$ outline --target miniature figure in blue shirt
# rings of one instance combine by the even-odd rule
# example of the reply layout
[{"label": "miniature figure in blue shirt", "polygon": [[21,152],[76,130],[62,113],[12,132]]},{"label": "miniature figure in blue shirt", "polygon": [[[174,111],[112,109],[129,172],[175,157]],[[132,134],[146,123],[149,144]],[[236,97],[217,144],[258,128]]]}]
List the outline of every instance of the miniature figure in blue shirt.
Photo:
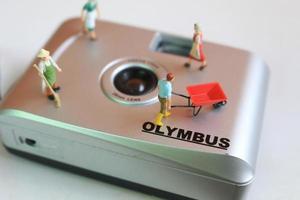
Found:
[{"label": "miniature figure in blue shirt", "polygon": [[173,74],[172,73],[168,73],[166,77],[166,80],[159,80],[158,84],[159,92],[158,97],[161,105],[160,112],[157,116],[154,122],[157,125],[161,126],[163,125],[162,120],[163,117],[167,117],[171,115],[171,111],[170,113],[171,108],[171,104],[172,88],[172,83],[171,83],[174,79],[175,78]]},{"label": "miniature figure in blue shirt", "polygon": [[95,40],[96,38],[96,33],[95,29],[96,25],[96,22],[97,16],[98,18],[100,14],[97,1],[95,0],[89,0],[84,6],[82,9],[81,17],[84,24],[84,31],[85,33],[89,33],[91,40]]},{"label": "miniature figure in blue shirt", "polygon": [[159,80],[158,84],[159,90],[159,96],[160,98],[164,98],[169,99],[171,97],[172,93],[172,85],[170,81],[164,80]]}]

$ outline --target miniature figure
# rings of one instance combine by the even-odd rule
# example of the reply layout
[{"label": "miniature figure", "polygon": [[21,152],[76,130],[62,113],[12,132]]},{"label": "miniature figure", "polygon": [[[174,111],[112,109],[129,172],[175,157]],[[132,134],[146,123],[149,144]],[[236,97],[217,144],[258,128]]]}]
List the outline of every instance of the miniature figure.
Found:
[{"label": "miniature figure", "polygon": [[46,94],[49,100],[53,100],[57,101],[56,94],[56,92],[60,90],[60,85],[59,87],[56,83],[56,70],[60,72],[62,71],[61,69],[55,62],[50,55],[50,52],[44,49],[41,49],[37,57],[41,59],[40,60],[39,67],[35,66],[33,66],[39,70],[40,77],[41,76],[43,79],[43,91],[47,85]]},{"label": "miniature figure", "polygon": [[193,45],[191,51],[190,50],[189,61],[183,66],[188,67],[190,67],[193,59],[200,62],[200,66],[199,70],[203,70],[207,65],[206,57],[203,50],[203,39],[202,32],[200,28],[199,24],[194,24],[194,28]]},{"label": "miniature figure", "polygon": [[88,0],[88,1],[84,6],[82,9],[81,16],[82,21],[84,25],[84,33],[88,33],[91,40],[96,40],[96,29],[95,31],[96,25],[96,19],[100,16],[100,12],[98,6],[98,4],[96,0]]},{"label": "miniature figure", "polygon": [[162,120],[163,117],[167,117],[171,115],[171,111],[170,113],[171,108],[171,104],[172,88],[172,83],[171,83],[175,78],[175,77],[172,73],[168,73],[166,77],[166,80],[159,80],[158,84],[159,92],[158,96],[161,106],[161,107],[160,111],[155,119],[154,123],[159,126],[161,126],[163,125]]},{"label": "miniature figure", "polygon": [[53,89],[47,80],[43,73],[39,68],[37,65],[32,66],[38,71],[40,76],[44,82],[45,82],[47,86],[54,96],[54,100],[56,104],[56,107],[59,107],[57,108],[61,107],[61,101],[59,95],[56,93],[55,93]]}]

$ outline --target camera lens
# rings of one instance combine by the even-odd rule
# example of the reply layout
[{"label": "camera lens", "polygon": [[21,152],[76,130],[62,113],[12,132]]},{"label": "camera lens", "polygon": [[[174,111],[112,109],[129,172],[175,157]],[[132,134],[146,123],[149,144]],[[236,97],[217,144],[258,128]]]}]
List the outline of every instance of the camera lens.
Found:
[{"label": "camera lens", "polygon": [[114,78],[114,84],[117,89],[121,92],[127,95],[135,96],[139,96],[144,95],[152,91],[156,88],[158,80],[157,77],[151,70],[144,68],[136,66],[132,66],[134,67],[127,68],[117,73],[115,77]]},{"label": "camera lens", "polygon": [[145,58],[121,58],[116,60],[115,60],[105,66],[101,72],[99,78],[101,90],[108,99],[125,106],[143,106],[152,104],[158,101],[156,88],[158,84],[158,80],[164,78],[166,73],[166,69],[162,66],[156,63],[149,59]]}]

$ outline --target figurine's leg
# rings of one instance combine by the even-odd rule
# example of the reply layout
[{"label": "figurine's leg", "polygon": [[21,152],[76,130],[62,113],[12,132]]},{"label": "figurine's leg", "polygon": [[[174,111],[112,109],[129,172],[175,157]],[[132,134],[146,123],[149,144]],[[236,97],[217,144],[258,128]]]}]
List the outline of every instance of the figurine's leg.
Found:
[{"label": "figurine's leg", "polygon": [[168,110],[167,105],[167,99],[161,98],[160,99],[161,106],[160,113],[163,114],[165,116],[167,113],[167,108]]},{"label": "figurine's leg", "polygon": [[169,106],[170,102],[169,104],[169,99],[165,98],[166,99],[162,99],[161,104],[161,109],[160,113],[163,114],[164,117],[166,117],[170,116],[171,113],[167,111],[169,111]]},{"label": "figurine's leg", "polygon": [[158,113],[154,121],[154,125],[155,124],[159,126],[163,126],[162,119],[164,115],[162,113]]},{"label": "figurine's leg", "polygon": [[82,31],[84,35],[88,34],[88,32],[89,32],[87,27],[86,27],[84,24],[83,29]]},{"label": "figurine's leg", "polygon": [[200,49],[200,60],[201,64],[199,70],[203,70],[207,65],[206,57],[203,50],[203,46],[201,46]]},{"label": "figurine's leg", "polygon": [[[49,84],[49,86],[53,88],[55,85],[56,80],[55,69],[53,67],[49,68],[51,67],[47,68],[46,67],[46,72],[44,74],[46,80]],[[46,94],[49,100],[53,100],[55,99],[54,95],[51,90],[51,88],[47,87],[46,90]],[[52,69],[53,71],[55,73],[52,73]]]},{"label": "figurine's leg", "polygon": [[61,89],[60,86],[58,86],[55,82],[52,87],[52,89],[56,92],[60,90]]},{"label": "figurine's leg", "polygon": [[171,103],[171,98],[168,98],[167,103],[167,107],[169,112],[171,109],[171,105],[172,101]]},{"label": "figurine's leg", "polygon": [[166,100],[166,112],[164,113],[164,117],[169,117],[171,114],[170,110],[171,112],[171,98],[170,98]]},{"label": "figurine's leg", "polygon": [[187,62],[183,65],[187,68],[189,68],[190,67],[192,62],[192,58],[190,56],[188,62]]},{"label": "figurine's leg", "polygon": [[206,60],[202,60],[204,61],[201,61],[201,66],[200,64],[199,70],[201,71],[207,67],[207,63]]},{"label": "figurine's leg", "polygon": [[51,90],[49,90],[51,89],[47,87],[46,94],[49,100],[55,100],[55,98]]},{"label": "figurine's leg", "polygon": [[162,126],[163,125],[162,120],[164,116],[164,114],[166,111],[166,99],[162,98],[159,97],[159,100],[161,104],[160,112],[158,113],[154,121],[154,124],[159,125],[157,126]]},{"label": "figurine's leg", "polygon": [[94,30],[90,32],[90,36],[91,40],[96,40],[96,31]]}]

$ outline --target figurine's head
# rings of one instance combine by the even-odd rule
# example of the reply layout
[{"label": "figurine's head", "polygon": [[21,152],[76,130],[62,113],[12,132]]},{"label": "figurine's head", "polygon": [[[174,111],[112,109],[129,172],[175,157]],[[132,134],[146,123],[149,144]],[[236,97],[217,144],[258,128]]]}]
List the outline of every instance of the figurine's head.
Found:
[{"label": "figurine's head", "polygon": [[174,74],[170,73],[168,73],[166,77],[167,81],[171,81],[170,82],[174,80],[175,78]]},{"label": "figurine's head", "polygon": [[50,56],[50,52],[44,49],[41,49],[37,57],[43,60],[47,60]]},{"label": "figurine's head", "polygon": [[199,24],[197,23],[194,24],[194,29],[196,33],[198,33],[202,32]]}]

